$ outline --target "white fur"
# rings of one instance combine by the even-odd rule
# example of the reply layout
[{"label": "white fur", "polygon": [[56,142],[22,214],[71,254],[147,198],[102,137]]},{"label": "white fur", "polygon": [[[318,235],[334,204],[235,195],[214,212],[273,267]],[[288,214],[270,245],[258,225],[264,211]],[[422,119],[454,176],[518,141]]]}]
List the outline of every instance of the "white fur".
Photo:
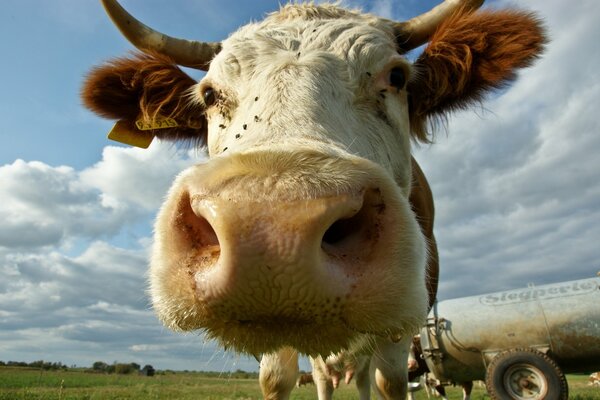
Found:
[{"label": "white fur", "polygon": [[[375,161],[395,177],[403,190],[408,190],[410,174],[410,155],[408,111],[406,93],[389,90],[384,99],[379,96],[379,91],[387,88],[381,84],[380,75],[394,66],[402,67],[410,77],[412,68],[406,60],[398,56],[390,21],[348,12],[344,19],[327,21],[295,19],[287,20],[277,13],[262,22],[245,26],[224,41],[222,51],[215,57],[206,76],[199,84],[196,92],[199,97],[203,88],[210,86],[222,93],[222,104],[209,109],[209,154],[213,157],[222,153],[225,147],[228,152],[267,147],[284,142],[288,147],[325,146],[332,155],[353,154]],[[380,101],[391,126],[376,115],[375,101]],[[302,10],[302,6],[288,6],[282,13],[293,14],[293,10]]]},{"label": "white fur", "polygon": [[261,387],[265,400],[285,400],[289,398],[290,393],[296,382],[299,371],[298,366],[298,354],[293,348],[284,347],[279,352],[263,356],[260,363],[260,370],[259,379]]}]

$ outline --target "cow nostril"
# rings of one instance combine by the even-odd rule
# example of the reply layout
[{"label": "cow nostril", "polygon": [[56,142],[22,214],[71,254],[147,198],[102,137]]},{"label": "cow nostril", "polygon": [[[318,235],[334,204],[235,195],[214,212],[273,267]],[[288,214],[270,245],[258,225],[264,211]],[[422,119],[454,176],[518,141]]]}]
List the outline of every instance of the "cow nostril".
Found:
[{"label": "cow nostril", "polygon": [[361,230],[360,225],[360,218],[358,214],[350,218],[341,219],[333,223],[327,230],[324,234],[321,242],[325,245],[335,245],[341,242],[345,239],[350,238],[353,234],[357,233]]},{"label": "cow nostril", "polygon": [[342,256],[354,255],[360,257],[360,254],[375,244],[378,240],[381,223],[385,208],[379,189],[370,189],[365,191],[361,208],[352,215],[337,220],[326,230],[322,237],[321,246],[327,253]]},{"label": "cow nostril", "polygon": [[185,248],[192,249],[196,249],[205,248],[211,246],[219,246],[217,234],[207,219],[194,211],[190,197],[186,193],[181,199],[174,220],[179,232],[181,243]]},{"label": "cow nostril", "polygon": [[321,242],[321,248],[327,253],[336,257],[350,257],[354,259],[365,259],[377,243],[382,230],[385,213],[385,205],[380,190],[375,188],[366,190],[363,196],[363,200],[361,208],[352,215],[339,219],[329,226],[323,235]]}]

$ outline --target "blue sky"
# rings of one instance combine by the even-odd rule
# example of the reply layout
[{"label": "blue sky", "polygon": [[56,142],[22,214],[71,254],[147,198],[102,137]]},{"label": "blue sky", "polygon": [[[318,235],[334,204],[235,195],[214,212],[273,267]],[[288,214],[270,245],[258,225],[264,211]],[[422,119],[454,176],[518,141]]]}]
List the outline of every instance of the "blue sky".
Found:
[{"label": "blue sky", "polygon": [[[96,360],[150,363],[158,368],[224,370],[257,369],[256,361],[223,352],[197,334],[173,334],[162,327],[149,309],[145,289],[146,264],[153,217],[175,173],[203,158],[201,150],[186,151],[155,142],[147,151],[113,144],[104,137],[113,123],[100,119],[81,107],[78,93],[84,74],[96,63],[132,50],[106,17],[99,2],[88,0],[5,0],[0,18],[1,89],[0,94],[0,325],[0,360],[48,360],[88,366]],[[594,276],[600,268],[600,179],[600,125],[596,110],[600,102],[600,52],[594,51],[599,34],[600,5],[594,0],[583,0],[569,4],[560,0],[522,0],[518,6],[537,11],[546,21],[552,40],[542,61],[524,72],[509,90],[491,96],[482,108],[454,115],[434,145],[414,150],[430,181],[437,205],[437,233],[442,266],[440,298],[445,299],[526,286]],[[174,36],[218,41],[242,24],[278,8],[278,1],[123,0],[124,6],[145,23]],[[356,1],[342,2],[389,18],[404,19],[434,6],[436,1]],[[511,3],[497,0],[485,6],[501,7]]]}]

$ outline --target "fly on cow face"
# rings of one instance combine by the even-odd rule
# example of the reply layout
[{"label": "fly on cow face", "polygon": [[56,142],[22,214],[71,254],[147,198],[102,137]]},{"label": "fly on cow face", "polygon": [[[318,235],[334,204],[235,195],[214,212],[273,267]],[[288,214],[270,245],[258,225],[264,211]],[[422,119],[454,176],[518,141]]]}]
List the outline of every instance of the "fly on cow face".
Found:
[{"label": "fly on cow face", "polygon": [[[212,62],[206,77],[200,82],[195,93],[200,98],[206,95],[206,88],[223,93],[224,109],[209,107],[206,112],[209,127],[208,148],[212,155],[220,154],[225,146],[230,151],[240,151],[289,140],[307,146],[317,145],[328,148],[330,152],[347,152],[373,160],[391,171],[404,170],[403,187],[409,183],[409,156],[406,151],[409,133],[405,85],[399,87],[398,78],[391,82],[392,71],[400,71],[405,80],[411,79],[410,65],[398,55],[393,30],[388,26],[372,26],[374,18],[348,20],[336,18],[308,21],[299,19],[288,21],[288,25],[273,27],[273,22],[248,26],[234,34],[223,44],[223,49]],[[393,152],[395,156],[390,158],[376,143],[386,143],[387,151]],[[243,137],[238,137],[240,125],[246,127]],[[382,99],[380,91],[389,89],[389,94]],[[220,126],[228,129],[216,129]]]}]

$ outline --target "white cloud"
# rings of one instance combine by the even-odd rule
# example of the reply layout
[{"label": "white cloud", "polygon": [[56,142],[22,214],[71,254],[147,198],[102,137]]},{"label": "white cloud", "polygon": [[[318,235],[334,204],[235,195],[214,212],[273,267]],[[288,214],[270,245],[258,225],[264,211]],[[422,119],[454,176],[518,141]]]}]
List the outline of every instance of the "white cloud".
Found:
[{"label": "white cloud", "polygon": [[112,147],[105,147],[103,153],[101,161],[92,167],[81,172],[81,181],[102,191],[103,200],[106,204],[117,205],[124,203],[129,206],[145,210],[156,210],[162,202],[167,189],[172,182],[175,175],[191,164],[199,161],[177,156],[176,149],[167,143],[156,141],[147,149]]},{"label": "white cloud", "polygon": [[126,225],[147,218],[157,210],[169,185],[177,173],[195,161],[178,153],[170,145],[157,142],[146,150],[115,147],[106,147],[103,152],[103,159],[93,166],[80,172],[66,166],[53,167],[37,161],[27,162],[18,159],[11,164],[0,166],[0,219],[4,222],[0,226],[0,247],[30,249],[48,246],[60,246],[76,238],[99,238],[114,236]]},{"label": "white cloud", "polygon": [[25,162],[17,159],[14,163],[0,167],[0,202],[4,205],[0,210],[0,219],[3,223],[0,227],[0,246],[14,248],[23,247],[27,248],[60,244],[67,236],[74,235],[88,237],[96,237],[103,234],[115,234],[128,216],[124,209],[102,204],[99,192],[79,181],[77,172],[68,167],[51,167],[40,162]]},{"label": "white cloud", "polygon": [[[25,254],[13,253],[5,254],[1,259],[3,268],[11,270],[11,279],[0,282],[0,303],[5,310],[20,310],[21,314],[11,322],[18,324],[31,322],[30,314],[48,314],[73,308],[77,309],[91,307],[101,302],[111,304],[115,303],[135,309],[147,309],[147,301],[144,296],[147,255],[146,250],[127,250],[114,247],[101,242],[94,242],[82,255],[75,257],[68,257],[57,252],[50,252],[38,254]],[[96,308],[91,308],[96,314],[107,311]],[[63,313],[64,320],[69,320],[69,313]]]}]

